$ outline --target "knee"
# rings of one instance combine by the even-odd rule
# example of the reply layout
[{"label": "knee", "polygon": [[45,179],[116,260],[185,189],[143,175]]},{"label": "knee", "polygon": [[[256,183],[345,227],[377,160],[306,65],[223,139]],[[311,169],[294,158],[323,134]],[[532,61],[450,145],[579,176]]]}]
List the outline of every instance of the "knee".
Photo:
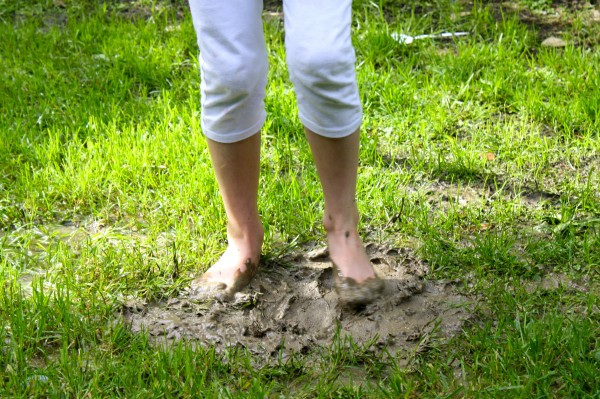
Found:
[{"label": "knee", "polygon": [[203,79],[205,95],[217,95],[219,98],[232,100],[245,98],[263,90],[267,72],[267,64],[258,58],[256,59],[236,59],[211,65],[205,65],[203,68]]},{"label": "knee", "polygon": [[354,74],[355,53],[352,47],[342,47],[316,46],[312,48],[307,48],[289,49],[287,58],[290,75],[295,84],[299,84],[309,87],[319,87],[323,85],[331,85],[335,86],[340,80],[345,81],[344,77]]}]

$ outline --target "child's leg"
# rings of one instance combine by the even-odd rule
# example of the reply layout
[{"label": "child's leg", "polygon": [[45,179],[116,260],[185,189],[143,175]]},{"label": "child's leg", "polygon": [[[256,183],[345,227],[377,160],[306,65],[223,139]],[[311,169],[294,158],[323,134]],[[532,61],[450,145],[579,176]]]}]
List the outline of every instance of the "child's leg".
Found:
[{"label": "child's leg", "polygon": [[351,41],[351,0],[285,0],[284,5],[287,56],[290,73],[297,94],[300,118],[305,127],[324,191],[325,203],[324,225],[327,232],[330,255],[342,275],[360,283],[376,276],[374,272],[357,231],[359,216],[355,200],[359,143],[359,129],[362,117],[362,112],[355,74],[355,56]]},{"label": "child's leg", "polygon": [[338,138],[352,134],[360,127],[362,119],[362,109],[356,81],[355,66],[355,55],[351,40],[351,0],[284,0],[285,43],[289,73],[296,92],[300,119],[304,126],[316,133],[325,137]]},{"label": "child's leg", "polygon": [[264,233],[257,210],[257,195],[259,172],[260,129],[265,119],[264,102],[267,67],[267,57],[262,28],[262,0],[231,0],[223,1],[201,0],[190,0],[190,6],[199,42],[202,80],[202,127],[207,139],[213,165],[228,219],[227,231],[228,247],[222,256],[208,271],[193,282],[192,287],[197,295],[225,298],[246,286],[257,271]]},{"label": "child's leg", "polygon": [[255,134],[248,138],[234,143],[221,143],[208,139],[213,166],[225,207],[228,221],[227,228],[228,247],[218,261],[204,274],[192,282],[192,286],[197,296],[207,296],[226,299],[246,286],[256,273],[260,256],[264,233],[259,217],[257,206],[257,192],[259,172],[259,162],[260,134]]},{"label": "child's leg", "polygon": [[306,129],[307,138],[311,147],[323,189],[325,200],[325,209],[323,221],[327,234],[330,257],[344,277],[350,277],[359,283],[375,276],[374,272],[357,230],[359,215],[355,198],[358,160],[359,132],[357,131],[350,135],[342,138],[330,138],[319,135]]},{"label": "child's leg", "polygon": [[225,1],[203,0],[189,0],[194,25],[200,50],[202,125],[203,133],[211,140],[223,143],[237,142],[249,137],[260,130],[266,118],[264,103],[268,61],[262,22],[262,0],[229,0]]}]

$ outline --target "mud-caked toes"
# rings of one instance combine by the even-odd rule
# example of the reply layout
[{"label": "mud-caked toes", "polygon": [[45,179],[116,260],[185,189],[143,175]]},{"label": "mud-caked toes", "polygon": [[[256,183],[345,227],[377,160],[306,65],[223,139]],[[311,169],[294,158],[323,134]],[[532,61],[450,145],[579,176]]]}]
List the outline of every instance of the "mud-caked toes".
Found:
[{"label": "mud-caked toes", "polygon": [[215,281],[211,281],[203,275],[191,282],[189,293],[190,298],[196,300],[201,301],[216,300],[224,302],[230,300],[235,292],[231,292],[226,283]]},{"label": "mud-caked toes", "polygon": [[235,294],[243,289],[249,284],[256,274],[258,270],[258,265],[247,260],[244,271],[238,269],[232,278],[226,280],[216,277],[210,270],[191,282],[190,289],[190,297],[196,300],[218,300],[223,302],[231,300]]},{"label": "mud-caked toes", "polygon": [[365,280],[359,283],[352,278],[344,277],[334,263],[333,267],[335,278],[335,287],[341,304],[346,307],[353,308],[364,306],[373,302],[379,298],[384,288],[384,281],[376,276]]}]

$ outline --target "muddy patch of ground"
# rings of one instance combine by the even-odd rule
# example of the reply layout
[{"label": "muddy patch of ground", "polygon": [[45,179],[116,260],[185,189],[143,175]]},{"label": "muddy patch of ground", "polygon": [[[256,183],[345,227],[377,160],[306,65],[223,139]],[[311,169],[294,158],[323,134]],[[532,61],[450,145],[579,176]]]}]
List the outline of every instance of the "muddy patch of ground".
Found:
[{"label": "muddy patch of ground", "polygon": [[325,251],[315,251],[293,257],[287,262],[270,261],[263,265],[253,282],[230,303],[197,303],[184,293],[179,297],[152,304],[129,303],[124,306],[123,315],[134,332],[147,332],[155,342],[166,342],[184,339],[222,349],[234,346],[245,347],[255,354],[276,356],[283,352],[307,353],[316,348],[330,345],[338,332],[342,338],[351,337],[356,344],[384,348],[393,353],[419,350],[419,346],[433,336],[443,339],[458,333],[469,316],[474,302],[457,293],[451,281],[426,281],[427,265],[408,252],[370,244],[367,248],[378,275],[385,280],[385,292],[377,302],[359,310],[349,310],[341,307],[335,293],[333,272]]}]

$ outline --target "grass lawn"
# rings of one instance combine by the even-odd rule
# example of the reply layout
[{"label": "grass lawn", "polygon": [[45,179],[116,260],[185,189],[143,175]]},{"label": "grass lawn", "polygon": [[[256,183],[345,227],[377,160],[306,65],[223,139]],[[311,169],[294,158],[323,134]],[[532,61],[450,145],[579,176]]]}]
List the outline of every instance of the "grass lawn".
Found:
[{"label": "grass lawn", "polygon": [[[354,32],[358,78],[365,110],[359,171],[358,204],[362,215],[361,228],[365,241],[409,249],[430,266],[426,279],[456,279],[459,291],[477,303],[469,323],[449,341],[438,338],[407,358],[383,357],[367,348],[348,349],[342,344],[267,363],[238,347],[223,351],[182,342],[169,347],[151,345],[147,336],[132,333],[116,316],[128,298],[155,300],[177,295],[195,275],[215,261],[225,246],[224,214],[199,121],[199,74],[196,39],[186,3],[181,0],[82,1],[66,0],[0,0],[0,397],[136,397],[503,398],[600,398],[600,46],[600,3],[539,0],[501,2],[358,0],[354,3]],[[263,132],[259,207],[266,230],[265,257],[274,260],[311,242],[322,242],[322,195],[313,162],[297,116],[293,91],[286,72],[281,17],[272,9],[264,18],[271,64],[266,108],[270,114]],[[398,43],[391,33],[417,34],[466,31],[468,36]],[[551,35],[565,41],[557,46],[541,45]]]}]

